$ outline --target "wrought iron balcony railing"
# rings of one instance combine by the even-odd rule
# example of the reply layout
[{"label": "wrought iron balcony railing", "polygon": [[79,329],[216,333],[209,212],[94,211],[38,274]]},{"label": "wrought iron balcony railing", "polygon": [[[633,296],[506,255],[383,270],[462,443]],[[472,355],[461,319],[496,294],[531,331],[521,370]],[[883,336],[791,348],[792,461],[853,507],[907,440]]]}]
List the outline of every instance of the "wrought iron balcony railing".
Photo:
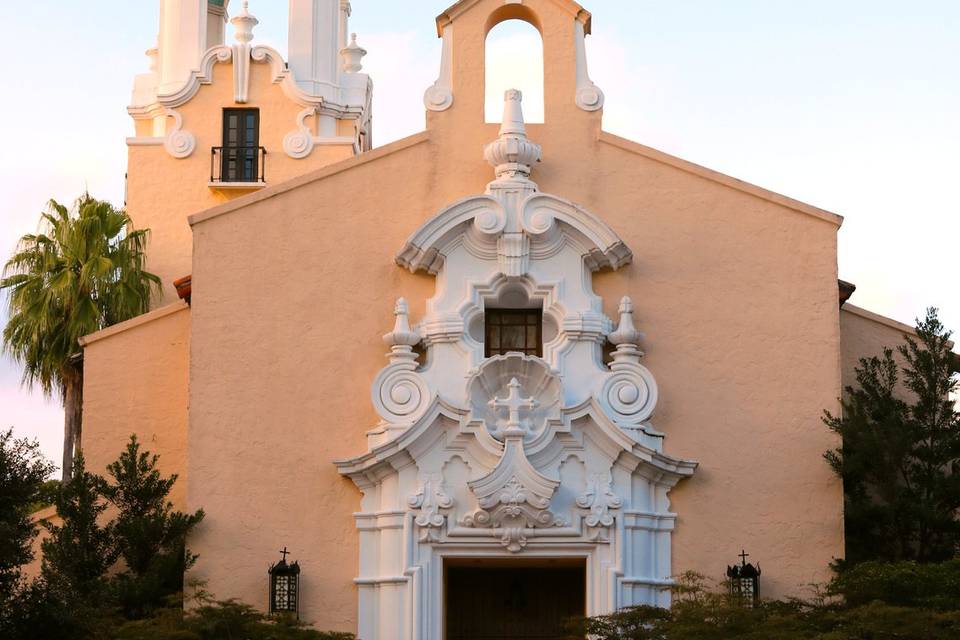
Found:
[{"label": "wrought iron balcony railing", "polygon": [[263,146],[224,146],[211,148],[211,167],[210,180],[211,184],[260,183],[265,183],[265,164],[267,152]]}]

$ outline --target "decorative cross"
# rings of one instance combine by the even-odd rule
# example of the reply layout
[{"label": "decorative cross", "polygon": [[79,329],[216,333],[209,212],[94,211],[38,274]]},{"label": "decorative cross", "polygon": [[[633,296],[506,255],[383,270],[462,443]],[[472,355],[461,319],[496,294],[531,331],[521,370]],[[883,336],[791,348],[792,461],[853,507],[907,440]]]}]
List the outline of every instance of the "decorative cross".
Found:
[{"label": "decorative cross", "polygon": [[507,432],[515,430],[522,432],[520,418],[520,410],[524,408],[529,409],[535,408],[539,404],[534,398],[522,398],[520,394],[521,385],[514,376],[508,385],[508,396],[504,399],[495,398],[490,402],[490,406],[497,408],[504,408],[508,409],[508,419],[506,427]]},{"label": "decorative cross", "polygon": [[746,564],[746,558],[750,555],[745,553],[745,550],[742,550],[741,554],[739,554],[740,559],[741,557],[742,565],[745,566]]},{"label": "decorative cross", "polygon": [[282,554],[284,564],[286,561],[286,556],[292,552],[287,551],[286,545],[283,550],[279,552]]}]

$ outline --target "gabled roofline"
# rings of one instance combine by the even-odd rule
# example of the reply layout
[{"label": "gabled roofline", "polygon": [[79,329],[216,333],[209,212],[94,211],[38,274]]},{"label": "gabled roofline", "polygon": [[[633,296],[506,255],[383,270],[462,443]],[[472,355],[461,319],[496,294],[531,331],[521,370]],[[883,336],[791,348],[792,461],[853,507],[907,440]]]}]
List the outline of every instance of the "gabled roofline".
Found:
[{"label": "gabled roofline", "polygon": [[706,179],[792,210],[824,221],[840,228],[843,222],[842,216],[729,176],[641,144],[601,130],[598,136],[599,141]]},{"label": "gabled roofline", "polygon": [[[912,336],[917,336],[916,327],[912,326],[854,305],[848,302],[841,307],[841,312],[848,312],[859,317],[872,321],[876,323]],[[956,345],[954,340],[947,341],[947,346],[952,352]],[[960,354],[955,354],[958,368],[960,368]]]},{"label": "gabled roofline", "polygon": [[126,321],[115,324],[96,332],[80,337],[78,341],[82,347],[86,347],[93,343],[112,336],[138,327],[190,308],[188,304],[181,299],[175,302],[138,316]]},{"label": "gabled roofline", "polygon": [[383,146],[321,168],[258,191],[188,216],[187,220],[191,227],[250,205],[285,193],[306,184],[321,180],[367,163],[373,162],[394,153],[427,141],[430,137],[430,131],[423,131]]},{"label": "gabled roofline", "polygon": [[[441,38],[443,34],[443,28],[449,24],[460,15],[481,0],[460,0],[449,7],[436,17],[437,34]],[[555,4],[571,13],[575,19],[583,23],[585,36],[591,33],[592,14],[574,0],[552,0]]]},{"label": "gabled roofline", "polygon": [[893,319],[854,305],[848,302],[842,306],[842,310],[871,321],[912,336],[916,336],[916,328]]}]

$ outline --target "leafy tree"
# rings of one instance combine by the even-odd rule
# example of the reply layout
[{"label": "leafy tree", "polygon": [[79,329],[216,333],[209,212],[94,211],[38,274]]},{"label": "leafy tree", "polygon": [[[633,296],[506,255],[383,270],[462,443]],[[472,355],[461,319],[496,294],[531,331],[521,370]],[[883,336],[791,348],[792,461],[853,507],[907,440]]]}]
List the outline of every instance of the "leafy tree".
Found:
[{"label": "leafy tree", "polygon": [[950,350],[950,334],[940,322],[935,309],[929,309],[925,318],[917,323],[916,338],[905,335],[905,343],[897,348],[905,364],[899,367],[889,347],[881,356],[862,359],[856,370],[857,388],[847,387],[840,417],[825,412],[824,423],[842,437],[842,447],[826,453],[825,457],[844,483],[847,532],[847,563],[855,563],[870,559],[935,561],[953,557],[960,543],[960,523],[956,516],[960,503],[960,417],[950,397],[957,389],[955,357]]},{"label": "leafy tree", "polygon": [[[36,500],[31,506],[31,512],[35,512],[41,510],[54,504],[57,493],[62,482],[55,479],[51,479],[46,481],[40,486]],[[51,463],[51,470],[56,468]]]},{"label": "leafy tree", "polygon": [[136,436],[132,435],[124,452],[107,468],[112,479],[103,492],[118,511],[113,527],[117,551],[124,561],[127,570],[116,577],[117,592],[127,614],[132,616],[141,615],[153,607],[162,606],[165,598],[183,590],[183,573],[196,558],[185,551],[187,534],[205,517],[202,509],[190,515],[174,510],[168,496],[177,479],[177,474],[164,479],[156,467],[159,457],[141,449]]},{"label": "leafy tree", "polygon": [[30,517],[32,504],[40,499],[42,488],[47,477],[55,470],[55,466],[41,455],[38,442],[24,439],[14,439],[12,428],[0,434],[0,608],[8,602],[21,579],[21,567],[34,559],[31,544],[36,534],[36,529]]},{"label": "leafy tree", "polygon": [[841,574],[811,599],[764,600],[755,607],[746,607],[725,592],[710,589],[700,575],[687,574],[678,578],[679,590],[675,588],[673,606],[669,610],[646,606],[629,607],[611,614],[571,622],[571,638],[583,638],[587,633],[596,640],[906,640],[951,640],[960,636],[960,561],[922,565],[906,562],[891,564],[872,562],[863,563]]},{"label": "leafy tree", "polygon": [[3,348],[24,367],[23,382],[27,385],[38,384],[45,394],[61,396],[65,408],[63,479],[72,478],[72,464],[81,436],[82,368],[78,338],[147,311],[153,294],[159,289],[159,278],[143,269],[147,230],[133,230],[129,215],[108,203],[83,194],[71,209],[52,200],[42,215],[40,233],[22,236],[14,254],[6,264],[0,288],[8,291],[9,320],[3,332]]},{"label": "leafy tree", "polygon": [[55,499],[58,517],[63,520],[61,525],[44,522],[50,536],[42,544],[43,559],[42,574],[47,583],[61,594],[77,597],[93,604],[102,598],[105,586],[105,575],[115,562],[118,555],[115,545],[112,524],[101,525],[99,521],[108,505],[102,498],[106,485],[102,477],[85,471],[85,463],[82,453],[76,457],[75,473],[71,482],[62,485]]}]

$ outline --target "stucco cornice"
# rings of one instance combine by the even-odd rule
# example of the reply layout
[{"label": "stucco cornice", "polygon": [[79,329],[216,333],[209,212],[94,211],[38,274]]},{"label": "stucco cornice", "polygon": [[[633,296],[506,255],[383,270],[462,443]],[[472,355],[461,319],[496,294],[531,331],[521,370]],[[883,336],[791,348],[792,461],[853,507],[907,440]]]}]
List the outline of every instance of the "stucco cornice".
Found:
[{"label": "stucco cornice", "polygon": [[80,347],[86,347],[95,342],[141,326],[183,311],[189,311],[190,307],[186,302],[181,300],[123,322],[113,325],[102,330],[79,338]]},{"label": "stucco cornice", "polygon": [[916,335],[916,331],[914,327],[887,317],[856,306],[848,302],[842,307],[841,312],[847,312],[912,336]]},{"label": "stucco cornice", "polygon": [[188,217],[189,224],[193,226],[232,212],[258,202],[283,194],[300,187],[378,160],[390,155],[428,141],[430,137],[429,131],[424,131],[379,148],[322,168],[315,171],[247,195],[209,209],[199,212]]},{"label": "stucco cornice", "polygon": [[598,137],[598,141],[667,165],[767,201],[826,222],[839,228],[843,222],[843,216],[816,207],[729,176],[610,133],[601,130]]},{"label": "stucco cornice", "polygon": [[[436,17],[436,24],[438,37],[443,37],[443,28],[454,20],[460,15],[467,11],[481,0],[461,0],[449,7]],[[584,24],[584,30],[585,34],[589,35],[591,30],[591,13],[577,3],[572,0],[552,0],[556,5],[572,14],[574,18]]]},{"label": "stucco cornice", "polygon": [[[856,306],[847,302],[841,309],[841,314],[845,312],[852,314],[911,336],[917,336],[916,328],[901,322]],[[956,343],[952,340],[947,342],[947,347],[953,352]],[[959,359],[960,354],[955,354]]]}]

